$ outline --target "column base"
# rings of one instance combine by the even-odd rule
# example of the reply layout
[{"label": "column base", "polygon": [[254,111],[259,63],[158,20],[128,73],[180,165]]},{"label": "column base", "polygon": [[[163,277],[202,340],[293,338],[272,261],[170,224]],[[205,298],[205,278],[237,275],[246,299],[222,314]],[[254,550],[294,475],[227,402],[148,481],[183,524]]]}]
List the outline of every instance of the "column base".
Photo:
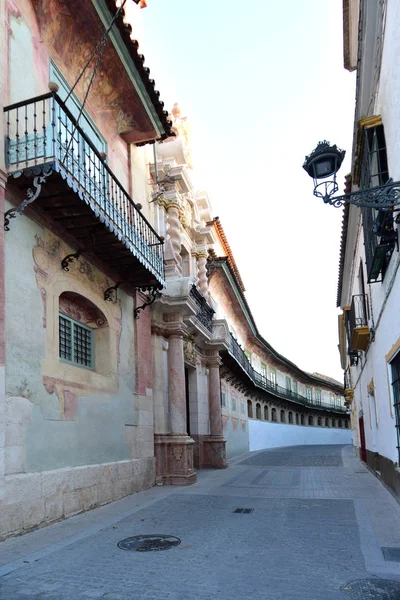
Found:
[{"label": "column base", "polygon": [[193,468],[193,456],[194,440],[186,435],[162,434],[155,434],[154,439],[156,463],[156,485],[189,485],[197,482],[197,475]]},{"label": "column base", "polygon": [[229,467],[226,458],[226,441],[223,436],[211,436],[204,436],[203,441],[203,462],[202,467],[205,468],[210,467],[223,469]]}]

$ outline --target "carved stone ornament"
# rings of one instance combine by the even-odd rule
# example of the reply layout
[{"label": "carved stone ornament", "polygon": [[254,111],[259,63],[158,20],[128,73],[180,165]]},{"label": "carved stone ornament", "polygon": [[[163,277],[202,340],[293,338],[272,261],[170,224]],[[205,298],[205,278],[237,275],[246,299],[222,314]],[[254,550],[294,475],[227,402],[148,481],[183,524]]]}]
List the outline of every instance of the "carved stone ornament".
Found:
[{"label": "carved stone ornament", "polygon": [[188,336],[184,341],[184,355],[185,361],[186,361],[192,364],[196,364],[197,354],[195,348],[195,336]]}]

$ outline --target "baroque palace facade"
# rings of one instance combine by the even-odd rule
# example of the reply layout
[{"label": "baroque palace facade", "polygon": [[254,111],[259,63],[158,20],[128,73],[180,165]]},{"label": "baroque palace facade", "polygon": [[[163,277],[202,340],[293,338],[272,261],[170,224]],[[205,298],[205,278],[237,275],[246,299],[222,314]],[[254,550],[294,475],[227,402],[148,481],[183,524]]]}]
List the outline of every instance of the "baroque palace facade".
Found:
[{"label": "baroque palace facade", "polygon": [[0,41],[4,66],[0,71],[1,108],[0,207],[5,226],[0,236],[0,537],[17,534],[103,504],[156,484],[194,483],[198,467],[226,468],[227,457],[249,449],[249,419],[321,427],[347,427],[341,386],[328,378],[304,372],[276,352],[259,334],[244,295],[243,283],[219,219],[213,217],[208,194],[194,188],[191,179],[190,126],[176,104],[168,116],[137,45],[113,0],[0,0]]}]

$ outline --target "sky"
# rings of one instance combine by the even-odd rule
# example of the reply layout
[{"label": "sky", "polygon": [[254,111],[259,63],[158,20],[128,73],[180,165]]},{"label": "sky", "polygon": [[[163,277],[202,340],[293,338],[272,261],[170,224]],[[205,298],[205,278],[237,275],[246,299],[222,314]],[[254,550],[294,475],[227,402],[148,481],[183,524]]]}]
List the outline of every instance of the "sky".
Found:
[{"label": "sky", "polygon": [[348,151],[338,179],[342,190],[345,175],[350,169],[355,93],[355,73],[346,72],[343,67],[342,0],[289,0],[278,2],[270,0],[148,0],[148,7],[138,12],[137,36],[148,67],[167,109],[178,101],[192,124],[193,179],[198,188],[207,190],[213,207],[213,214],[220,217],[246,288],[246,296],[260,332],[275,349],[306,371],[324,373],[341,381],[343,377],[339,362],[336,303],[342,209],[326,206],[312,195],[312,181],[302,168],[305,155],[310,153],[319,141],[325,139]]}]

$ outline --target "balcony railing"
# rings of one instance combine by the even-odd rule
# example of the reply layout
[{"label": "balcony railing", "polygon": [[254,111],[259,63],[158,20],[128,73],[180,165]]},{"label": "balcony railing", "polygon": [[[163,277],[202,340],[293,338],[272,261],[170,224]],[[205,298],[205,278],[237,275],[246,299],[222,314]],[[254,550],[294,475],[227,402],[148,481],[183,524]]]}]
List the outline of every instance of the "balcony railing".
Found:
[{"label": "balcony railing", "polygon": [[57,95],[52,92],[44,95],[5,107],[6,121],[6,160],[8,173],[17,177],[21,175],[51,172],[57,172],[67,184],[91,210],[99,221],[136,257],[143,267],[150,271],[160,284],[164,284],[163,242],[147,220],[139,211],[131,198],[110,169],[90,138],[77,123],[76,119]]},{"label": "balcony railing", "polygon": [[348,330],[350,350],[366,350],[370,340],[370,332],[368,324],[369,313],[368,302],[368,298],[366,294],[361,294],[352,296],[352,301],[350,311],[348,311]]},{"label": "balcony railing", "polygon": [[306,406],[319,409],[325,409],[337,412],[345,412],[346,408],[335,403],[333,407],[331,403],[327,404],[321,401],[316,403],[299,394],[272,382],[255,370],[250,363],[244,351],[235,338],[231,335],[230,354],[242,368],[253,383],[253,384],[267,392],[282,399]]},{"label": "balcony railing", "polygon": [[209,331],[212,332],[212,322],[214,311],[209,305],[204,297],[194,284],[189,291],[189,297],[193,300],[197,307],[196,319]]}]

